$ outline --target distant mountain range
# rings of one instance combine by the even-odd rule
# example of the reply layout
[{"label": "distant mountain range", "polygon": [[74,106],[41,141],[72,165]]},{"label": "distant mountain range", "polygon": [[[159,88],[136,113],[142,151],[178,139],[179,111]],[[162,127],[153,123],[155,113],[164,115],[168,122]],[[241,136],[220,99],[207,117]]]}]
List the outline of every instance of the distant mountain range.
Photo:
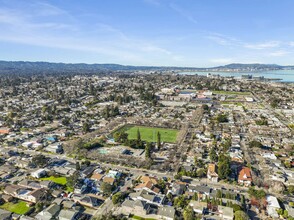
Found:
[{"label": "distant mountain range", "polygon": [[74,64],[43,62],[36,62],[14,61],[0,61],[0,73],[24,73],[28,72],[33,73],[40,73],[53,72],[58,73],[81,72],[92,73],[104,71],[104,72],[113,71],[140,71],[138,70],[147,71],[163,71],[167,70],[180,71],[252,71],[275,70],[290,69],[294,69],[294,66],[282,66],[274,64],[245,64],[235,63],[222,66],[213,67],[209,68],[177,67],[155,66],[136,66],[113,64],[90,64],[78,63]]}]

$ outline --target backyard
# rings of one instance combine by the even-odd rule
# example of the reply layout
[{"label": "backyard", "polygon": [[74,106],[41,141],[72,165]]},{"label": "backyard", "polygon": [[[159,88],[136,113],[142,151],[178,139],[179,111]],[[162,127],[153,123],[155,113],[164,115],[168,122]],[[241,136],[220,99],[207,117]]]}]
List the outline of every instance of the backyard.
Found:
[{"label": "backyard", "polygon": [[66,177],[57,177],[52,176],[43,178],[39,179],[41,180],[49,180],[57,184],[64,185],[66,185],[67,182]]},{"label": "backyard", "polygon": [[11,202],[5,203],[4,204],[0,206],[0,208],[14,213],[22,215],[27,213],[31,208],[27,206],[27,203],[23,201],[18,201],[20,202],[14,203]]}]

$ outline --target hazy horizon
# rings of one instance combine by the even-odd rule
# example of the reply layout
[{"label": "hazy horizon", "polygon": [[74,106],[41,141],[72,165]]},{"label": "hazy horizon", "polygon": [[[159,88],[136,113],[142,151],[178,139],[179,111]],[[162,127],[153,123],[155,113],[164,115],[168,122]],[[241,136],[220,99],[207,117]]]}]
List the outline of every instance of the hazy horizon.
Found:
[{"label": "hazy horizon", "polygon": [[0,0],[0,26],[1,30],[0,43],[0,60],[16,61],[20,60],[71,63],[112,63],[124,65],[147,66],[211,67],[234,63],[256,63],[286,65],[293,65],[294,39],[294,27],[292,21],[294,17],[292,10],[294,2],[289,0],[275,2],[267,0],[257,1],[251,0],[244,2],[229,0],[224,2],[215,0],[203,1],[156,0],[96,1],[88,1],[84,2],[64,0],[41,1],[33,0],[24,1],[16,0]]}]

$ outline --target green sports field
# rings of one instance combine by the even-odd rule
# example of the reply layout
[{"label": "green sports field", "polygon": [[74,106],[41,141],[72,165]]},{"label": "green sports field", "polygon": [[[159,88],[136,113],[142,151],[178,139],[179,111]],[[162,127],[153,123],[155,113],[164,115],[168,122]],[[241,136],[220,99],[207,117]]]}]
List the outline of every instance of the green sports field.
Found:
[{"label": "green sports field", "polygon": [[230,91],[213,91],[214,94],[227,95],[239,95],[248,96],[253,95],[249,92],[244,92]]},{"label": "green sports field", "polygon": [[153,127],[137,126],[125,126],[127,127],[123,128],[128,135],[128,139],[137,139],[137,130],[139,129],[141,137],[141,138],[143,141],[152,142],[156,142],[157,140],[157,134],[159,131],[161,138],[161,142],[164,142],[175,143],[177,138],[178,130],[173,129],[157,128]]}]

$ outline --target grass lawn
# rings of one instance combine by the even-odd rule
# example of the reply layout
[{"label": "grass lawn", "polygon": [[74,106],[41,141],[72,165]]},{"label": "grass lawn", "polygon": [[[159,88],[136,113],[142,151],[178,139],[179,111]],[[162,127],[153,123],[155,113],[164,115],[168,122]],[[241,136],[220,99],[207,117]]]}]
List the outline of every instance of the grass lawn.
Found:
[{"label": "grass lawn", "polygon": [[161,136],[161,141],[164,142],[175,143],[177,138],[178,130],[172,129],[158,128],[139,126],[132,126],[126,128],[126,132],[128,135],[128,139],[137,139],[137,130],[139,129],[141,137],[142,140],[145,141],[152,142],[156,142],[157,140],[157,133],[159,132]]},{"label": "grass lawn", "polygon": [[49,180],[57,184],[64,185],[66,185],[67,182],[66,177],[57,177],[52,176],[43,178],[39,179],[41,180]]},{"label": "grass lawn", "polygon": [[252,94],[249,92],[244,92],[230,91],[213,91],[214,94],[229,95],[246,95],[247,96]]},{"label": "grass lawn", "polygon": [[10,203],[6,203],[0,206],[0,208],[14,213],[22,215],[27,213],[31,208],[29,207],[27,207],[27,203],[23,201],[18,201],[20,202],[13,204],[15,203],[8,202]]},{"label": "grass lawn", "polygon": [[133,219],[142,220],[154,220],[156,219],[150,218],[145,218],[138,216],[133,215],[129,216]]}]

